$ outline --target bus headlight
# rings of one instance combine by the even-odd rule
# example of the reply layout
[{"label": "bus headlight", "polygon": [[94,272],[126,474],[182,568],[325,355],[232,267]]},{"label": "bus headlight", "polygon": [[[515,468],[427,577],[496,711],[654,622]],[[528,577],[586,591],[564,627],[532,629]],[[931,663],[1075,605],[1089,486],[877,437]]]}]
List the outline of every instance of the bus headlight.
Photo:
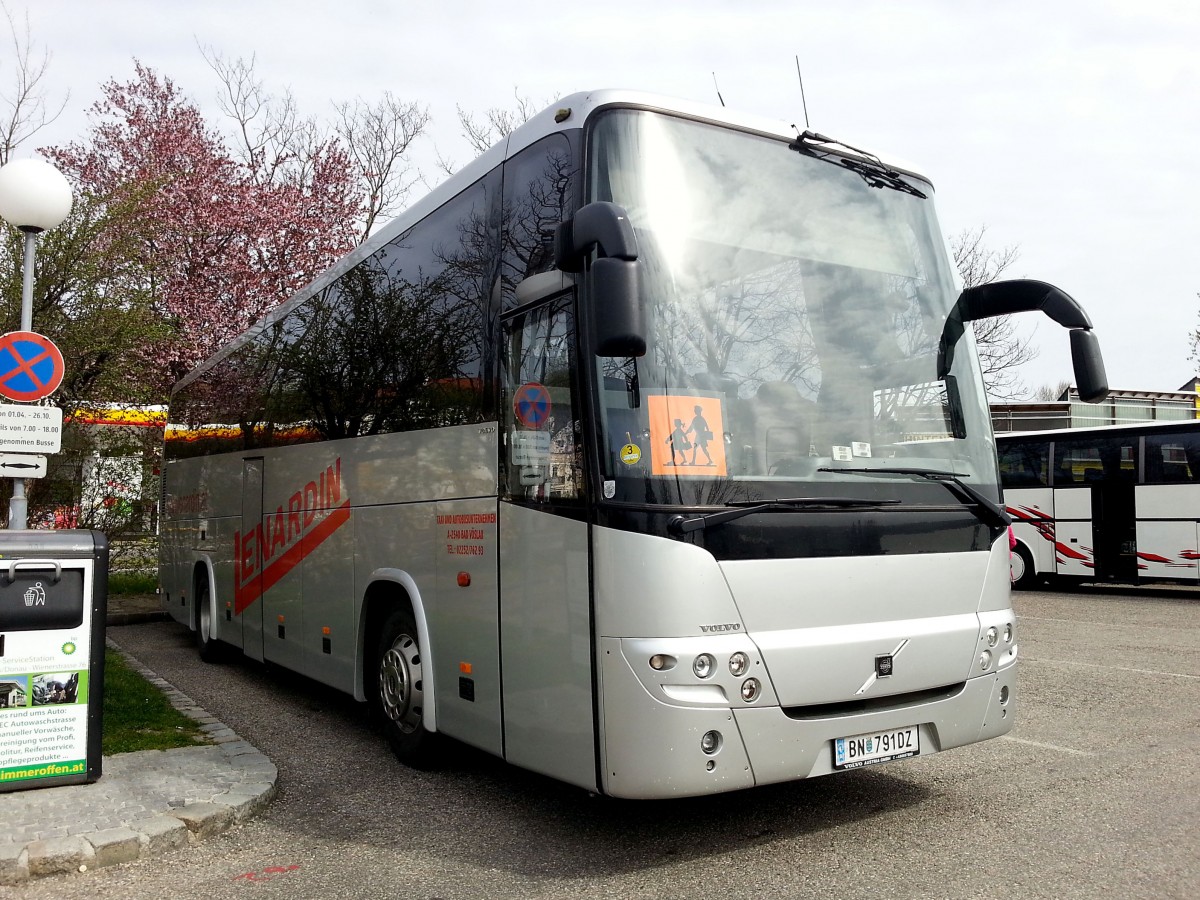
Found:
[{"label": "bus headlight", "polygon": [[1004,632],[1004,642],[1007,644],[1013,642],[1014,632],[1013,625],[1009,623],[1005,625]]},{"label": "bus headlight", "polygon": [[987,671],[990,669],[992,662],[992,654],[990,650],[983,650],[980,654],[978,659],[981,672],[982,671]]},{"label": "bus headlight", "polygon": [[755,678],[748,678],[742,683],[740,692],[743,700],[748,703],[752,702],[759,696],[761,689],[760,682]]},{"label": "bus headlight", "polygon": [[716,661],[714,657],[707,653],[702,653],[697,656],[693,663],[693,671],[696,677],[703,679],[707,678],[713,674],[716,666]]},{"label": "bus headlight", "polygon": [[989,647],[995,647],[999,641],[999,630],[994,626],[992,626],[987,629],[986,636],[986,642]]},{"label": "bus headlight", "polygon": [[746,653],[739,651],[732,654],[729,659],[729,670],[732,675],[736,677],[742,676],[747,671],[749,659]]}]

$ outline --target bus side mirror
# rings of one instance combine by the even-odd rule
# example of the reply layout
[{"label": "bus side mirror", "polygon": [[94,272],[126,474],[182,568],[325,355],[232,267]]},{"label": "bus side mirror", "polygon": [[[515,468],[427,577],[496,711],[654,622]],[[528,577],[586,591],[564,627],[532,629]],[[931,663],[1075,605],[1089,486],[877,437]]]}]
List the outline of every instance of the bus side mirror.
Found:
[{"label": "bus side mirror", "polygon": [[593,262],[591,270],[592,285],[590,311],[590,324],[594,338],[596,355],[616,357],[643,357],[647,348],[644,309],[640,299],[640,268],[636,261],[599,258]]},{"label": "bus side mirror", "polygon": [[641,297],[637,243],[632,227],[623,208],[611,202],[597,201],[580,208],[573,218],[561,223],[555,230],[555,260],[557,268],[569,272],[584,272],[588,255],[595,249],[598,257],[590,265],[590,328],[597,356],[640,357],[646,353],[645,318]]},{"label": "bus side mirror", "polygon": [[961,294],[944,327],[939,355],[939,377],[943,377],[949,372],[956,342],[963,332],[964,322],[1020,312],[1039,310],[1064,327],[1069,329],[1074,372],[1079,395],[1085,402],[1101,402],[1108,394],[1107,378],[1100,348],[1089,317],[1077,301],[1055,286],[1035,280],[1019,279],[985,284],[966,289]]},{"label": "bus side mirror", "polygon": [[1076,384],[1080,396],[1085,402],[1098,403],[1104,400],[1108,394],[1108,386],[1106,372],[1097,337],[1093,330],[1080,328],[1070,330],[1070,339]]}]

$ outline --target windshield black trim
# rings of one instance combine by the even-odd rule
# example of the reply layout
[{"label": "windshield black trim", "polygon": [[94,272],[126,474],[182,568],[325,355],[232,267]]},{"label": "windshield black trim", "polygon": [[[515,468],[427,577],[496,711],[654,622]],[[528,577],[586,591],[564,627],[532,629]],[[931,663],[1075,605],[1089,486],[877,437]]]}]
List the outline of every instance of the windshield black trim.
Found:
[{"label": "windshield black trim", "polygon": [[754,515],[714,528],[703,528],[683,535],[672,531],[669,523],[681,510],[657,506],[636,510],[618,505],[598,504],[593,507],[595,526],[690,544],[711,554],[716,560],[795,559],[971,552],[989,550],[996,536],[966,505],[952,503],[942,506],[904,502],[894,505],[871,508],[816,508],[785,514]]},{"label": "windshield black trim", "polygon": [[965,497],[964,505],[969,505],[976,514],[984,523],[997,528],[1008,528],[1013,521],[1005,509],[962,480],[970,474],[949,471],[907,467],[865,467],[861,468],[839,467],[820,467],[817,471],[839,474],[872,475],[896,475],[916,477],[942,484],[958,496]]},{"label": "windshield black trim", "polygon": [[900,504],[900,499],[867,499],[843,497],[809,497],[805,498],[788,498],[762,502],[754,501],[731,501],[725,510],[689,518],[678,514],[668,521],[668,530],[677,534],[684,534],[759,513],[771,511],[788,511],[792,512],[871,509]]}]

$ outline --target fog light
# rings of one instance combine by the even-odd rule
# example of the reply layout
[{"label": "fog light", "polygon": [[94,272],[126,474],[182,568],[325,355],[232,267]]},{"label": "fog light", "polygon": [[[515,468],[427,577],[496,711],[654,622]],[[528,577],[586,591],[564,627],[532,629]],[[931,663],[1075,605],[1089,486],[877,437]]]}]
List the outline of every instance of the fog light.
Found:
[{"label": "fog light", "polygon": [[713,755],[719,751],[722,743],[722,736],[720,732],[713,730],[705,733],[701,739],[701,751],[707,755]]},{"label": "fog light", "polygon": [[748,678],[742,684],[740,689],[742,699],[746,702],[753,702],[759,695],[761,688],[760,682],[755,678]]},{"label": "fog light", "polygon": [[1009,687],[1006,685],[1001,687],[999,699],[1002,706],[1007,705],[1009,698]]},{"label": "fog light", "polygon": [[744,674],[748,667],[748,656],[743,652],[736,652],[729,658],[729,669],[732,675],[739,677]]},{"label": "fog light", "polygon": [[650,667],[657,671],[669,670],[673,668],[676,662],[674,657],[664,654],[656,654],[650,658],[649,663]]},{"label": "fog light", "polygon": [[999,633],[996,627],[993,626],[988,628],[986,635],[986,641],[989,647],[995,647],[999,640]]},{"label": "fog light", "polygon": [[704,679],[712,675],[716,665],[716,661],[712,655],[704,653],[697,656],[693,663],[693,670],[695,675],[699,678]]},{"label": "fog light", "polygon": [[981,671],[986,671],[990,668],[992,661],[992,653],[988,650],[983,650],[979,656],[979,664]]}]

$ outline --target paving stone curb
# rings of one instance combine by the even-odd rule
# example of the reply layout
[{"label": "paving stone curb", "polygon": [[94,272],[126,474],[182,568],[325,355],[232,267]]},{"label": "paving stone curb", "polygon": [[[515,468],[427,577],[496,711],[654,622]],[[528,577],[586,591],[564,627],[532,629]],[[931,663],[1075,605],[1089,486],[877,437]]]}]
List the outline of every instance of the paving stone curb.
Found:
[{"label": "paving stone curb", "polygon": [[[142,751],[105,758],[102,778],[90,785],[70,785],[0,794],[0,823],[8,811],[27,820],[45,813],[41,821],[60,822],[67,814],[86,820],[78,829],[69,825],[49,824],[44,831],[33,831],[37,825],[14,826],[13,839],[7,841],[0,832],[0,885],[13,886],[43,876],[82,871],[161,854],[216,835],[261,813],[277,794],[277,768],[265,755],[109,639],[108,646],[119,651],[129,665],[162,691],[175,707],[198,722],[212,744],[161,751]],[[164,798],[160,808],[148,809],[134,790],[121,797],[122,778],[150,787],[151,796]]]}]

